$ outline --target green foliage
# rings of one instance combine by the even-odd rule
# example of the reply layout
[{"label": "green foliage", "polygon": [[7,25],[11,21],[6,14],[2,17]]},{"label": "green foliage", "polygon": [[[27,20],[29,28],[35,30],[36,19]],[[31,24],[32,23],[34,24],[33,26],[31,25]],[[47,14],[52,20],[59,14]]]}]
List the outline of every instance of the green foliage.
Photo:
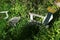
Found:
[{"label": "green foliage", "polygon": [[[60,12],[57,12],[54,16],[54,18],[50,26],[52,27],[46,28],[46,26],[42,25],[43,24],[39,25],[38,24],[33,22],[34,23],[30,23],[28,22],[29,20],[29,14],[27,13],[31,12],[41,15],[45,16],[48,12],[47,13],[47,8],[48,6],[52,6],[54,1],[55,0],[0,0],[0,11],[4,11],[8,10],[9,12],[9,18],[6,20],[2,19],[6,16],[2,14],[0,14],[0,40],[60,40]],[[21,16],[22,17],[20,21],[17,23],[16,27],[9,26],[7,22],[10,18],[14,17],[15,16]],[[40,21],[43,19],[35,18],[36,20]],[[56,16],[56,14],[57,14],[57,15]]]}]

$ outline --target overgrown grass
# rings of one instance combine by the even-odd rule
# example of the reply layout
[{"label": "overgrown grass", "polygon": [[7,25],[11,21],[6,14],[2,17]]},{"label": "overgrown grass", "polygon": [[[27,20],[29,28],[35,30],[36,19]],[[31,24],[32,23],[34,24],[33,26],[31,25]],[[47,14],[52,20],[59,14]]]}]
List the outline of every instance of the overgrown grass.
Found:
[{"label": "overgrown grass", "polygon": [[[58,11],[58,12],[56,12],[56,14],[54,14],[54,19],[51,21],[50,25],[51,27],[48,28],[45,28],[45,26],[41,25],[41,28],[40,25],[39,26],[37,26],[37,24],[34,24],[34,25],[30,25],[31,23],[28,22],[29,19],[29,14],[28,14],[29,12],[33,12],[37,14],[45,16],[48,12],[47,12],[47,8],[48,6],[52,6],[53,5],[53,2],[54,0],[50,0],[50,1],[49,0],[43,0],[42,2],[41,0],[37,1],[36,0],[29,0],[27,1],[27,0],[0,0],[0,11],[6,11],[7,10],[7,11],[10,11],[8,13],[9,14],[9,18],[7,20],[3,19],[4,17],[3,14],[0,14],[0,16],[1,18],[0,18],[0,40],[60,40],[60,12]],[[18,22],[16,27],[12,27],[11,25],[10,28],[8,29],[7,21],[11,18],[15,16],[18,16],[21,15],[22,18],[21,18],[21,20]],[[7,29],[9,30],[7,31]],[[37,28],[37,27],[39,27]],[[30,25],[30,26],[29,26]],[[37,32],[38,31],[38,32]],[[36,34],[35,34],[36,33]]]}]

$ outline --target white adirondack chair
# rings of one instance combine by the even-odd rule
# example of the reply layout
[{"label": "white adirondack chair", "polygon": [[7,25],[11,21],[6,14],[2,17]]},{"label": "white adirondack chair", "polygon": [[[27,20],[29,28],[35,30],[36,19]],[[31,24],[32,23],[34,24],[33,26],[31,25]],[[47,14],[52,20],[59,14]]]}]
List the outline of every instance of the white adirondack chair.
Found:
[{"label": "white adirondack chair", "polygon": [[[44,20],[42,20],[42,25],[47,17],[47,15],[45,16],[40,15],[33,13],[29,13],[30,17],[30,22],[34,20],[33,17],[34,16],[40,17]],[[49,17],[48,23],[53,19],[53,15],[51,15],[50,19]],[[41,23],[41,22],[40,21],[40,23]]]},{"label": "white adirondack chair", "polygon": [[1,13],[6,14],[6,17],[3,19],[7,19],[9,16],[8,15],[8,11],[4,11],[0,12]]}]

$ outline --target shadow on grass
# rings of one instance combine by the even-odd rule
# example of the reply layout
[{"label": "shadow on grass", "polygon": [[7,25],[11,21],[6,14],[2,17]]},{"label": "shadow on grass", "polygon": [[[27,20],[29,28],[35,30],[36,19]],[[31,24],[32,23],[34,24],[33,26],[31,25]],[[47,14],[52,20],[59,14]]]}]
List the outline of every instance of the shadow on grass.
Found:
[{"label": "shadow on grass", "polygon": [[31,23],[27,23],[22,29],[19,36],[18,35],[18,40],[20,39],[21,40],[34,40],[33,36],[37,34],[39,31],[39,23],[33,22],[29,22]]},{"label": "shadow on grass", "polygon": [[[40,23],[34,22],[29,22],[25,24],[26,25],[22,27],[20,31],[19,30],[17,34],[17,31],[13,31],[13,35],[12,35],[10,30],[8,30],[12,28],[9,28],[5,29],[5,32],[7,32],[6,36],[4,40],[12,40],[10,39],[15,40],[34,40],[34,36],[36,36],[36,35],[39,31]],[[16,34],[15,35],[15,33],[16,33]]]}]

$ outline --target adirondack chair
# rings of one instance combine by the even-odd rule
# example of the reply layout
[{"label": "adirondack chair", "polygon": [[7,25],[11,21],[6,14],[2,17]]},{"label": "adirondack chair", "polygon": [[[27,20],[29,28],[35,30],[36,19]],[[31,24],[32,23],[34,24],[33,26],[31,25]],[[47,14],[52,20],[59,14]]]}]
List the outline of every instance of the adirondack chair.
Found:
[{"label": "adirondack chair", "polygon": [[6,14],[6,17],[3,19],[7,19],[9,16],[8,15],[8,11],[4,11],[0,12],[1,13]]},{"label": "adirondack chair", "polygon": [[[33,13],[29,13],[30,17],[30,23],[32,21],[36,21],[32,18],[35,16],[39,17],[43,19],[42,22],[42,24],[46,25],[53,19],[53,15],[50,16],[50,14],[48,14],[45,16],[40,15]],[[41,23],[41,22],[40,21],[40,23]]]}]

